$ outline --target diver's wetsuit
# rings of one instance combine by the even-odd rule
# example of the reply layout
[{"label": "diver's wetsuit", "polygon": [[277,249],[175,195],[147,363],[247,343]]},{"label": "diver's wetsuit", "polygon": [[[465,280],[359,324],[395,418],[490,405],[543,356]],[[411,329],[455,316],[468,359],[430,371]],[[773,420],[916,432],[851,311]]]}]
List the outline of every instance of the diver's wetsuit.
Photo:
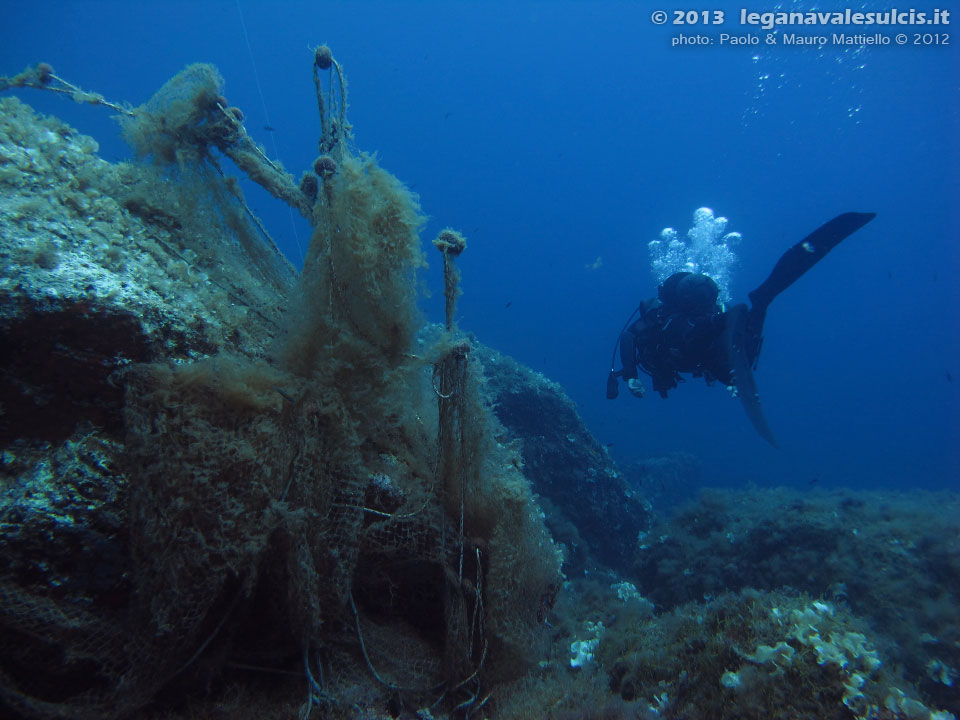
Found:
[{"label": "diver's wetsuit", "polygon": [[727,317],[717,301],[718,291],[716,283],[706,275],[684,272],[669,276],[658,289],[659,298],[645,301],[641,307],[641,317],[621,335],[620,351],[623,368],[620,376],[627,381],[638,376],[638,366],[652,378],[654,390],[664,397],[683,380],[679,374],[686,371],[696,377],[704,377],[708,383],[719,381],[728,385],[733,383],[732,363],[723,340]]}]

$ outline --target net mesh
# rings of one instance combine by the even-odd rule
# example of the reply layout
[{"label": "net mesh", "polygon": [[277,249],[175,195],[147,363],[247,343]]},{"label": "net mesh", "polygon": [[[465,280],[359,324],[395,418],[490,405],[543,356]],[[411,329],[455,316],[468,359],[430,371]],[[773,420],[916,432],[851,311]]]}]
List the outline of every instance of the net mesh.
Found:
[{"label": "net mesh", "polygon": [[[342,147],[337,170],[311,207],[314,233],[299,288],[272,281],[269,258],[224,234],[224,277],[235,265],[260,307],[290,306],[269,360],[220,350],[203,359],[138,365],[125,371],[124,440],[112,458],[123,479],[117,515],[124,530],[115,542],[125,581],[112,602],[91,601],[90,593],[25,581],[23,574],[0,577],[0,622],[10,641],[0,673],[0,698],[20,715],[43,718],[110,718],[128,715],[154,700],[170,683],[221,671],[231,657],[303,673],[310,706],[339,702],[353,684],[386,696],[396,693],[469,707],[481,699],[481,684],[523,673],[545,639],[539,615],[558,582],[561,556],[546,530],[517,457],[495,439],[504,434],[484,400],[482,370],[470,357],[470,345],[447,332],[422,357],[410,352],[418,320],[414,272],[422,262],[418,231],[422,221],[415,197],[367,156],[352,157]],[[221,221],[232,196],[208,155],[210,104],[219,77],[195,68],[165,86],[125,131],[144,143],[164,115],[175,132],[143,152],[174,161],[181,194],[225,199],[214,213]],[[143,169],[141,213],[165,218],[169,237],[209,257],[225,224],[211,221],[204,203],[170,200],[167,179]],[[319,679],[334,657],[339,671]]]}]

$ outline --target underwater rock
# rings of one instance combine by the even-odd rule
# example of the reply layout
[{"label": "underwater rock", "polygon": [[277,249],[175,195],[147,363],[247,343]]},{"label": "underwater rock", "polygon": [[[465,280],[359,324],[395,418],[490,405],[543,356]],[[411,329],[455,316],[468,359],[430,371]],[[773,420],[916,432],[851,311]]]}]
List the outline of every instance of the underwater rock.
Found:
[{"label": "underwater rock", "polygon": [[689,602],[668,612],[614,623],[592,650],[607,671],[610,688],[627,701],[642,700],[652,712],[641,717],[738,719],[743,718],[792,719],[799,718],[931,718],[951,720],[954,715],[924,704],[902,672],[878,646],[879,639],[868,623],[844,607],[785,592],[742,591],[738,593],[724,593],[705,602]]},{"label": "underwater rock", "polygon": [[642,488],[643,495],[652,505],[656,515],[670,515],[678,505],[688,502],[690,498],[695,496],[701,486],[701,478],[702,462],[697,456],[686,452],[675,452],[662,455],[644,457],[620,466],[627,483],[635,488]]},{"label": "underwater rock", "polygon": [[[904,668],[904,674],[941,707],[960,707],[960,693],[950,678],[930,671],[930,667],[960,667],[960,553],[958,547],[960,509],[956,495],[915,493],[909,495],[846,491],[802,493],[794,490],[754,488],[748,491],[707,490],[667,521],[659,521],[638,553],[634,576],[641,591],[661,608],[670,609],[692,602],[701,602],[728,592],[752,589],[770,592],[786,588],[845,605],[875,628],[887,657]],[[927,598],[921,604],[910,598]]]},{"label": "underwater rock", "polygon": [[[275,290],[271,299],[249,296],[261,273],[240,252],[232,253],[229,276],[223,269],[224,257],[214,242],[215,226],[206,235],[185,227],[163,207],[179,202],[169,190],[148,192],[142,170],[125,164],[113,165],[96,156],[96,143],[53,118],[41,118],[13,97],[0,100],[0,260],[4,269],[0,279],[0,355],[5,380],[0,385],[0,442],[7,444],[22,440],[59,444],[85,421],[115,436],[121,429],[122,390],[114,375],[129,364],[165,358],[192,359],[226,349],[253,357],[262,355],[279,322],[282,299]],[[286,285],[294,282],[293,268],[287,268]]]},{"label": "underwater rock", "polygon": [[[250,294],[263,274],[242,252],[217,246],[217,226],[185,228],[174,209],[181,200],[165,183],[148,183],[152,168],[108,163],[97,156],[97,143],[54,118],[37,116],[22,101],[0,98],[0,408],[0,478],[0,543],[4,545],[2,624],[5,635],[3,672],[37,697],[65,697],[90,691],[100,680],[88,671],[104,644],[124,645],[120,616],[131,594],[127,545],[126,486],[121,460],[125,441],[123,373],[128,366],[166,358],[183,361],[226,350],[254,357],[262,355],[279,321],[282,304],[278,290]],[[65,638],[44,627],[55,616],[74,627],[68,645],[74,657],[58,669],[49,660],[63,651]],[[270,271],[292,286],[294,273],[280,264]]]},{"label": "underwater rock", "polygon": [[584,424],[573,403],[558,384],[488,347],[481,346],[476,350],[482,362],[495,414],[513,438],[520,441],[524,473],[531,481],[547,517],[547,524],[555,538],[568,547],[567,571],[581,572],[597,562],[619,570],[629,569],[633,565],[639,533],[648,531],[650,523],[650,506],[624,479],[613,460]]},{"label": "underwater rock", "polygon": [[[123,389],[119,376],[128,365],[165,358],[186,359],[204,357],[222,348],[255,357],[262,354],[279,321],[280,298],[251,305],[247,287],[260,272],[236,252],[229,277],[222,270],[222,257],[212,253],[212,237],[186,233],[174,216],[161,209],[177,200],[146,189],[140,170],[124,164],[114,165],[97,157],[97,143],[54,118],[38,116],[15,97],[0,98],[0,329],[0,408],[0,446],[4,447],[2,474],[8,479],[3,509],[9,512],[11,499],[28,490],[17,480],[23,467],[47,467],[50,480],[58,478],[61,489],[78,476],[70,513],[51,500],[51,515],[97,514],[96,487],[114,488],[117,471],[109,470],[123,434]],[[34,488],[31,518],[41,504]],[[19,524],[19,538],[30,524],[23,515]],[[45,458],[51,454],[58,459],[55,473]],[[90,461],[90,444],[97,446],[98,461]],[[292,268],[286,282],[293,283]]]}]

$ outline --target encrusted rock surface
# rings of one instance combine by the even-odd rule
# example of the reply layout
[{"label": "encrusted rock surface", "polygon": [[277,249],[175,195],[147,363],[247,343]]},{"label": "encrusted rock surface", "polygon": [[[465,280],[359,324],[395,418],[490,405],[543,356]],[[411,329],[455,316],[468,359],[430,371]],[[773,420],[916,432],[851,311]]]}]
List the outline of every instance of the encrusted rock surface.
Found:
[{"label": "encrusted rock surface", "polygon": [[573,403],[558,384],[490,348],[482,346],[476,351],[483,363],[496,415],[513,436],[520,440],[525,474],[531,481],[547,516],[548,526],[556,539],[567,546],[569,570],[584,570],[597,561],[619,570],[629,569],[633,563],[640,533],[649,530],[650,506],[626,481],[607,451],[586,428]]}]

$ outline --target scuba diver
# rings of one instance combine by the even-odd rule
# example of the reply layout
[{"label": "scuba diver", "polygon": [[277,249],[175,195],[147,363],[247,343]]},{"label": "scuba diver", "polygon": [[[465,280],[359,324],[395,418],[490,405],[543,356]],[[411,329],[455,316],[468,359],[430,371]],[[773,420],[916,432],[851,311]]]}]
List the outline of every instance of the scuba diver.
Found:
[{"label": "scuba diver", "polygon": [[[763,415],[753,375],[761,348],[763,327],[767,309],[772,300],[791,285],[841,242],[875,217],[875,213],[847,212],[829,221],[792,247],[779,259],[768,278],[748,295],[752,307],[738,303],[726,311],[718,301],[719,288],[712,278],[701,273],[679,272],[668,277],[658,288],[658,297],[643,302],[628,319],[615,345],[607,385],[607,398],[614,399],[618,394],[618,377],[623,378],[633,396],[644,397],[644,387],[639,377],[638,368],[651,377],[654,390],[664,397],[683,380],[682,372],[705,378],[708,385],[718,381],[735,390],[752,424],[762,437],[776,447],[776,440]],[[619,346],[622,369],[618,372],[613,368]]]}]

